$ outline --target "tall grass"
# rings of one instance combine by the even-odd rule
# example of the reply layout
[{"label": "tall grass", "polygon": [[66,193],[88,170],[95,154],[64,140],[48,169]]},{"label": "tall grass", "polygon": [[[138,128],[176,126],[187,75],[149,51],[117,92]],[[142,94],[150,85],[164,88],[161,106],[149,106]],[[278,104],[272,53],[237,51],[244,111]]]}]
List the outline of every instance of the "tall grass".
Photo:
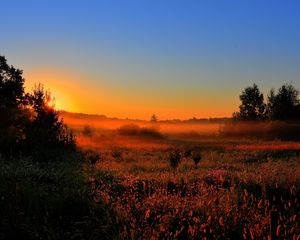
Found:
[{"label": "tall grass", "polygon": [[[295,239],[300,238],[300,167],[300,158],[296,155],[280,151],[278,157],[274,151],[270,156],[264,152],[253,150],[225,149],[210,149],[202,146],[200,167],[195,169],[192,157],[184,157],[177,167],[175,175],[169,161],[171,152],[165,149],[129,150],[120,162],[112,157],[109,150],[101,154],[106,157],[97,165],[99,171],[93,175],[95,184],[95,198],[102,199],[113,207],[120,218],[124,220],[125,226],[121,232],[122,239],[267,239],[270,235],[270,210],[277,210],[279,214],[278,229],[278,239]],[[185,155],[184,148],[181,154]]]}]

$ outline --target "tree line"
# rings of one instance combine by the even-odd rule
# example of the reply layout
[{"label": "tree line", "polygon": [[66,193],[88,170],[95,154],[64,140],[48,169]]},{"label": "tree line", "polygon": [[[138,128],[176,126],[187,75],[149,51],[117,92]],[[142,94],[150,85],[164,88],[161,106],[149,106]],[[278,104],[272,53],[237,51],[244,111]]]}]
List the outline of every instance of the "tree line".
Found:
[{"label": "tree line", "polygon": [[10,156],[18,155],[29,156],[40,160],[49,158],[54,159],[59,151],[64,151],[75,148],[75,138],[72,132],[64,123],[62,119],[59,119],[59,115],[51,103],[52,98],[49,91],[46,91],[41,84],[36,85],[32,93],[26,93],[24,86],[25,79],[21,76],[23,71],[12,66],[8,65],[6,58],[0,55],[0,145],[0,154]]},{"label": "tree line", "polygon": [[241,104],[239,107],[239,112],[232,113],[235,120],[250,121],[270,120],[275,121],[277,120],[282,121],[289,121],[300,120],[300,110],[299,91],[291,84],[284,84],[276,91],[273,89],[271,89],[265,102],[264,96],[256,84],[245,88],[242,92],[239,97]]}]

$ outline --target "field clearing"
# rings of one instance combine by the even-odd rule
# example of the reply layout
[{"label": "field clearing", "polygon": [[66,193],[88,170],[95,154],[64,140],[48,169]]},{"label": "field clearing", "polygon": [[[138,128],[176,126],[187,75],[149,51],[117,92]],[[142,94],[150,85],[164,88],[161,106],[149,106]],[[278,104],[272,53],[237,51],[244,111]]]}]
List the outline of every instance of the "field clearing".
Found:
[{"label": "field clearing", "polygon": [[[164,133],[162,137],[154,138],[148,136],[123,134],[117,129],[106,129],[93,127],[91,135],[87,136],[83,134],[84,126],[76,127],[78,145],[85,149],[91,149],[99,153],[99,160],[89,167],[89,180],[94,193],[93,198],[97,201],[104,200],[117,214],[124,223],[121,233],[122,238],[137,239],[268,239],[270,235],[270,211],[275,210],[280,215],[276,227],[278,237],[286,239],[296,239],[300,234],[300,171],[300,142],[267,141],[243,138],[223,138],[211,135],[197,133],[183,132],[179,125],[176,132]],[[170,156],[176,150],[180,151],[180,162],[177,168],[170,167]],[[201,162],[196,166],[193,160],[193,155],[187,154],[196,150],[201,151]]]}]

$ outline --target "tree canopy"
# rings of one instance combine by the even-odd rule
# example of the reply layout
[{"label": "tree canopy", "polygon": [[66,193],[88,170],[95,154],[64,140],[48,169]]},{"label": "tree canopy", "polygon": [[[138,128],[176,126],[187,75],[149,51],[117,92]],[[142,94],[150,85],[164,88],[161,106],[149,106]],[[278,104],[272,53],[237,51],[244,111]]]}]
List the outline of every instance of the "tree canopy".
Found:
[{"label": "tree canopy", "polygon": [[300,109],[299,92],[293,85],[289,84],[285,84],[280,87],[276,93],[274,89],[271,89],[267,99],[267,105],[264,101],[264,98],[257,85],[253,83],[253,86],[245,88],[242,92],[240,96],[241,104],[239,108],[240,112],[234,113],[234,118],[241,120],[249,120],[253,121],[266,119],[269,120],[279,120],[283,121],[292,120],[300,120]]},{"label": "tree canopy", "polygon": [[240,111],[238,114],[238,118],[242,119],[243,120],[261,120],[265,118],[265,113],[266,107],[264,101],[264,97],[263,95],[256,84],[253,84],[253,86],[248,87],[244,89],[239,97],[241,101],[241,105],[239,107]]},{"label": "tree canopy", "polygon": [[300,115],[299,108],[299,92],[295,87],[290,84],[286,84],[282,86],[281,86],[276,94],[273,88],[271,90],[268,96],[268,104],[267,106],[269,118],[273,120],[292,120],[299,119]]},{"label": "tree canopy", "polygon": [[0,55],[0,121],[0,150],[11,151],[14,145],[19,142],[22,137],[23,132],[24,128],[24,116],[25,112],[23,109],[26,102],[24,90],[24,79],[22,76],[22,71],[13,67],[8,65],[5,57]]}]

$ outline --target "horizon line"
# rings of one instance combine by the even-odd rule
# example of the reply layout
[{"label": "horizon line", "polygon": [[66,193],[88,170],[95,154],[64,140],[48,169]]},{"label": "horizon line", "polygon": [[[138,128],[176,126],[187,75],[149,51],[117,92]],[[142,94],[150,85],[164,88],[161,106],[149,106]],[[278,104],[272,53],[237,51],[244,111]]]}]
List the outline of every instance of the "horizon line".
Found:
[{"label": "horizon line", "polygon": [[[126,117],[126,118],[112,116],[108,116],[104,114],[96,113],[75,112],[70,111],[61,109],[55,109],[60,113],[75,114],[82,115],[86,115],[96,117],[100,117],[108,119],[126,120],[139,121],[144,121],[151,122],[150,117],[152,116],[150,115],[149,119],[131,118]],[[195,121],[208,120],[219,120],[232,119],[232,117],[225,116],[223,117],[202,117],[200,118],[194,117],[183,119],[179,118],[167,119],[160,119],[158,118],[157,122],[176,121],[182,121],[182,122],[186,121],[190,121],[195,120]]]}]

